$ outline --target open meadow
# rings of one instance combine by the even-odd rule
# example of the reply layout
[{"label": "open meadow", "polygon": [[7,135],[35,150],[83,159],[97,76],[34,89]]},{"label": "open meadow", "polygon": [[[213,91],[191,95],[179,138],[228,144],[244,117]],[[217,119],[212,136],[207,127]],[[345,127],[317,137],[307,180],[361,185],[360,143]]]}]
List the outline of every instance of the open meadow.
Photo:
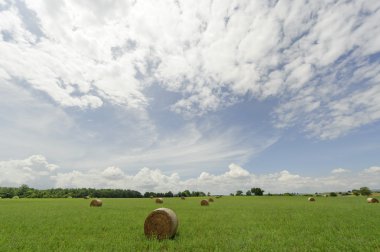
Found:
[{"label": "open meadow", "polygon": [[[308,202],[306,197],[301,196],[285,197],[266,196],[260,197],[221,197],[206,207],[199,206],[202,198],[187,198],[183,200],[176,198],[165,198],[163,204],[156,204],[153,199],[144,198],[138,199],[103,199],[103,207],[93,208],[89,206],[91,200],[81,199],[0,199],[0,251],[202,251],[380,251],[380,204],[368,204],[365,197],[317,197],[315,202]],[[174,210],[179,220],[179,228],[175,239],[160,241],[145,238],[143,228],[145,219],[151,211],[160,207],[166,207]]]}]

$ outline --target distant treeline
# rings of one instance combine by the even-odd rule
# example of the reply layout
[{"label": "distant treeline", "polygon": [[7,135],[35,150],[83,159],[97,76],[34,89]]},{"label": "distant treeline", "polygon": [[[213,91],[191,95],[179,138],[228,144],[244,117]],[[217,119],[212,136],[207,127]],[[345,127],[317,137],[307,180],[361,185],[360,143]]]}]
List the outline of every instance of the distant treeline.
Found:
[{"label": "distant treeline", "polygon": [[43,189],[37,189],[31,188],[27,185],[23,185],[19,187],[0,187],[0,198],[11,198],[15,197],[24,198],[82,198],[90,197],[99,198],[132,198],[155,197],[174,197],[183,196],[187,197],[194,196],[205,196],[206,194],[202,192],[198,192],[186,190],[175,194],[170,191],[165,193],[145,192],[147,193],[142,194],[138,191],[126,189],[105,189],[83,188],[65,188]]}]

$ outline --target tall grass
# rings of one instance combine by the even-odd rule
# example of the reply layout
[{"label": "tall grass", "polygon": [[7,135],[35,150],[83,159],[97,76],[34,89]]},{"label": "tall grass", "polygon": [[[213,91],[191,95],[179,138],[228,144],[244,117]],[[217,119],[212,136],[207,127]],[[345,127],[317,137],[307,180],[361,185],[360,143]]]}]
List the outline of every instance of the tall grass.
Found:
[{"label": "tall grass", "polygon": [[[164,199],[164,204],[157,205],[152,199],[103,199],[103,206],[99,208],[89,208],[90,200],[78,199],[20,199],[16,200],[0,199],[0,251],[201,251],[380,251],[380,204],[368,204],[363,197],[316,198],[316,202],[308,202],[306,197],[223,197],[206,207],[200,207],[200,198],[189,198],[182,200],[175,198]],[[172,240],[158,241],[146,239],[143,232],[143,226],[145,219],[150,212],[159,207],[168,207],[175,211],[179,220],[179,234]]]}]

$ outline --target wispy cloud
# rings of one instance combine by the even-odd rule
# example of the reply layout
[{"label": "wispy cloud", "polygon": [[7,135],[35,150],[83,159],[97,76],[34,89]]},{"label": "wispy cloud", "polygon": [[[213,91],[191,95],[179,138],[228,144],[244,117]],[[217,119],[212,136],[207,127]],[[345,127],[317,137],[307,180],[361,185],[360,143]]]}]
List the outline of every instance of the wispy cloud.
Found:
[{"label": "wispy cloud", "polygon": [[[379,120],[379,75],[380,29],[377,24],[380,17],[380,3],[375,1],[325,2],[227,2],[204,1],[192,5],[184,1],[145,1],[117,2],[99,1],[95,3],[68,1],[53,5],[45,1],[26,1],[26,8],[21,9],[18,3],[4,4],[0,14],[0,50],[2,55],[0,62],[2,79],[17,78],[26,81],[30,86],[47,94],[58,104],[65,107],[98,108],[105,103],[117,104],[127,108],[145,110],[149,102],[144,92],[148,85],[159,85],[182,96],[171,105],[171,110],[187,117],[200,116],[243,101],[247,95],[262,100],[273,97],[279,100],[279,105],[274,108],[274,125],[281,127],[301,126],[308,135],[324,139],[332,139],[346,134],[354,129]],[[28,23],[22,18],[29,14]]]}]

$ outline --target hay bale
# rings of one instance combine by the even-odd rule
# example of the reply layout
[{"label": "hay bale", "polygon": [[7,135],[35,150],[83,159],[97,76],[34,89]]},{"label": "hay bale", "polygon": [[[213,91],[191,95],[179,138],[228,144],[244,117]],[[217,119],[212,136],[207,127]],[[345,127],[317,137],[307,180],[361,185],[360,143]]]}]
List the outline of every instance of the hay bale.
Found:
[{"label": "hay bale", "polygon": [[367,202],[370,203],[379,203],[379,200],[375,198],[367,198]]},{"label": "hay bale", "polygon": [[201,206],[208,206],[209,204],[208,200],[205,199],[201,201]]},{"label": "hay bale", "polygon": [[208,201],[210,202],[214,202],[214,199],[213,198],[209,198]]},{"label": "hay bale", "polygon": [[182,198],[180,199],[185,200],[185,197],[183,196],[180,197]]},{"label": "hay bale", "polygon": [[161,198],[156,198],[155,202],[158,204],[162,204],[163,203],[163,199]]},{"label": "hay bale", "polygon": [[89,199],[91,197],[87,196],[82,197],[85,199]]},{"label": "hay bale", "polygon": [[102,201],[99,199],[95,199],[91,201],[90,206],[91,207],[101,207],[102,205]]},{"label": "hay bale", "polygon": [[313,202],[315,202],[315,198],[314,197],[310,197],[309,196],[308,201]]},{"label": "hay bale", "polygon": [[165,208],[158,208],[150,213],[145,220],[144,225],[144,232],[146,237],[151,238],[155,238],[159,240],[173,238],[176,234],[178,227],[178,220],[176,214],[171,209]]}]

